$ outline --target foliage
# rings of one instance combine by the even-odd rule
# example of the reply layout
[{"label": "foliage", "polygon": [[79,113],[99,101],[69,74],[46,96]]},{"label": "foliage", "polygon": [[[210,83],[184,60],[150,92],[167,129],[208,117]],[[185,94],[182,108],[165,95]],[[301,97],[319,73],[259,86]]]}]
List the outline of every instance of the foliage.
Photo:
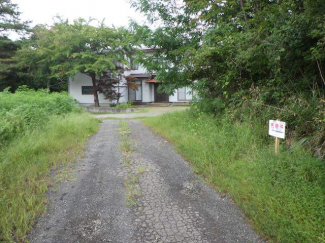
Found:
[{"label": "foliage", "polygon": [[203,176],[219,191],[230,196],[249,218],[250,223],[264,236],[271,242],[281,242],[286,243],[293,242],[325,242],[325,228],[324,223],[325,217],[325,165],[322,160],[315,158],[298,144],[288,149],[282,144],[279,155],[274,155],[274,139],[267,136],[267,123],[261,123],[257,117],[252,115],[256,120],[235,122],[231,113],[226,113],[227,115],[215,117],[196,110],[166,114],[161,117],[144,118],[144,122],[175,145],[178,151],[193,164],[195,172]]},{"label": "foliage", "polygon": [[[196,95],[200,98],[197,105],[205,111],[216,114],[223,111],[230,106],[236,106],[240,110],[240,105],[245,105],[249,102],[256,103],[256,95],[250,90],[259,90],[258,101],[265,105],[283,109],[287,107],[315,103],[319,103],[319,109],[324,109],[325,91],[324,65],[325,61],[325,27],[325,6],[323,0],[278,1],[246,0],[215,1],[203,0],[185,0],[181,1],[167,0],[131,0],[133,6],[146,14],[151,22],[161,22],[160,27],[153,30],[146,26],[132,25],[145,45],[158,50],[155,54],[143,60],[144,65],[151,71],[157,70],[157,79],[163,82],[165,91],[171,93],[176,87],[190,86],[196,91]],[[309,120],[309,116],[313,116],[312,120],[320,120],[324,129],[324,114],[313,109],[313,105],[308,105],[311,109],[300,117]],[[296,139],[304,138],[302,123],[288,119],[289,126],[296,129]],[[310,131],[315,124],[305,122]],[[320,143],[321,149],[325,150],[324,138]],[[297,100],[302,101],[295,104],[290,104]],[[303,110],[304,106],[297,109]]]},{"label": "foliage", "polygon": [[[59,174],[57,178],[51,178],[50,173],[53,169],[60,168],[67,163],[75,161],[83,152],[87,138],[98,130],[98,121],[92,118],[85,113],[71,113],[66,115],[50,116],[44,124],[40,127],[34,127],[33,132],[26,135],[17,137],[12,140],[10,145],[0,150],[0,225],[0,242],[28,242],[27,235],[35,221],[45,210],[47,202],[45,195],[50,186],[54,186],[56,179],[65,178]],[[34,109],[43,117],[43,110],[36,107]],[[38,97],[44,101],[51,103],[50,98]],[[24,95],[19,94],[21,98]],[[31,98],[33,96],[26,94]]]},{"label": "foliage", "polygon": [[41,26],[34,27],[32,38],[19,50],[16,58],[21,66],[30,69],[35,79],[40,82],[48,82],[49,85],[60,82],[65,82],[68,77],[72,78],[78,73],[82,73],[88,75],[92,80],[94,91],[95,106],[99,106],[98,96],[98,92],[102,93],[110,98],[113,92],[112,88],[121,78],[121,74],[128,63],[129,58],[133,49],[133,45],[132,37],[126,29],[120,28],[116,29],[107,27],[102,23],[96,27],[92,26],[90,21],[82,19],[75,20],[71,25],[68,21],[60,20],[51,27]]},{"label": "foliage", "polygon": [[6,90],[0,94],[0,145],[2,146],[6,144],[17,137],[30,133],[36,128],[42,127],[45,124],[55,115],[61,115],[80,110],[79,108],[74,100],[66,93],[51,93],[47,90],[43,90],[35,91],[30,89],[25,86],[21,86],[15,93],[11,93]]},{"label": "foliage", "polygon": [[79,113],[80,109],[74,100],[66,93],[51,93],[46,89],[35,91],[30,89],[26,86],[20,86],[15,93],[10,93],[9,88],[0,93],[0,208],[0,242],[19,242],[26,241],[26,234],[38,216],[44,211],[46,199],[44,195],[50,182],[49,173],[52,168],[70,161],[74,161],[76,157],[83,149],[87,137],[97,130],[97,122],[85,114]]},{"label": "foliage", "polygon": [[120,103],[114,107],[119,108],[126,109],[130,108],[134,108],[133,104],[132,106],[132,101],[130,101],[126,102]]},{"label": "foliage", "polygon": [[286,121],[286,137],[285,142],[288,148],[293,148],[299,143],[314,153],[314,155],[320,158],[325,158],[325,100],[320,99],[316,96],[307,98],[302,95],[300,97],[290,96],[285,99],[287,100],[281,107],[281,108],[266,104],[261,97],[261,92],[258,90],[250,89],[250,96],[255,99],[243,100],[239,102],[233,103],[229,106],[225,112],[233,122],[247,122],[256,121],[258,118],[259,123],[268,124],[269,120],[276,118],[283,121]]},{"label": "foliage", "polygon": [[19,17],[20,13],[18,9],[17,5],[12,3],[11,0],[0,0],[0,90],[1,90],[9,86],[13,88],[19,87],[15,83],[21,83],[16,73],[17,69],[15,67],[13,57],[20,45],[20,41],[12,41],[8,36],[10,33],[15,32],[18,34],[23,34],[28,28],[28,23],[20,21]]},{"label": "foliage", "polygon": [[26,28],[26,24],[28,23],[21,22],[19,18],[20,13],[18,10],[17,4],[13,4],[11,0],[0,0],[0,36],[4,36],[8,35],[8,31],[12,30],[17,31],[24,31]]}]

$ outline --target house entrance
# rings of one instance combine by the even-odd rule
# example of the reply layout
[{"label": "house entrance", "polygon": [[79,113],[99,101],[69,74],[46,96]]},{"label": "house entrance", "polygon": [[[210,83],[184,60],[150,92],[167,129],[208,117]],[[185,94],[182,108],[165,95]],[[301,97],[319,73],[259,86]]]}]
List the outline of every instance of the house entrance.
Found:
[{"label": "house entrance", "polygon": [[159,85],[160,84],[156,83],[154,85],[154,92],[155,102],[169,102],[169,95],[166,93],[158,93],[157,88],[158,90]]}]

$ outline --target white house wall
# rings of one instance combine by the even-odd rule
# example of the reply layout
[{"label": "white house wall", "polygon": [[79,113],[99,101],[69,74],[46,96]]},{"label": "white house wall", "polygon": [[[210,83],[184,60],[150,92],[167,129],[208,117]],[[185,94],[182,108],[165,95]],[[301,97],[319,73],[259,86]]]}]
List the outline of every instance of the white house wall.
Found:
[{"label": "white house wall", "polygon": [[[86,105],[90,105],[94,103],[94,95],[82,95],[82,86],[92,86],[91,78],[87,75],[79,73],[75,77],[74,79],[69,78],[69,87],[68,85],[70,95],[71,95],[81,104]],[[154,102],[154,83],[146,83],[144,80],[142,83],[142,102],[147,103]],[[192,95],[189,88],[186,94],[186,101],[182,100],[178,100],[178,90],[175,90],[174,95],[169,96],[169,102],[177,103],[178,102],[187,102],[192,99]],[[120,93],[122,93],[122,97],[120,98],[120,102],[128,102],[128,91],[127,87],[120,87]],[[107,105],[112,102],[109,100],[104,98],[103,94],[99,94],[99,103],[103,105]]]},{"label": "white house wall", "polygon": [[[82,92],[82,86],[92,86],[92,82],[91,78],[87,75],[79,73],[80,74],[76,74],[74,78],[70,78],[69,81],[69,87],[68,85],[69,90],[69,94],[81,104],[86,105],[90,104],[88,105],[94,104],[94,96],[92,95],[83,95]],[[119,92],[122,92],[123,97],[121,97],[120,102],[127,102],[128,100],[128,95],[127,88],[125,87],[121,87]],[[103,105],[111,103],[109,99],[104,99],[104,96],[101,94],[98,95],[99,101],[99,103]]]},{"label": "white house wall", "polygon": [[139,64],[139,65],[137,70],[129,70],[124,72],[124,75],[127,76],[131,75],[132,74],[143,74],[147,73],[147,71],[143,66]]},{"label": "white house wall", "polygon": [[192,89],[188,88],[185,90],[187,91],[186,96],[186,100],[178,100],[178,91],[177,89],[175,90],[173,95],[169,96],[169,102],[177,103],[178,102],[188,102],[192,100],[192,97],[191,90]]}]

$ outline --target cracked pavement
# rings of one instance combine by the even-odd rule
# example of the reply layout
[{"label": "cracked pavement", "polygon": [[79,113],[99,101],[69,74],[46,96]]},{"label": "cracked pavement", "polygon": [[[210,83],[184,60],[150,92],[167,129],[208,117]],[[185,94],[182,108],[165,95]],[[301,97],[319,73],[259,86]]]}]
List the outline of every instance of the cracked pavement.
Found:
[{"label": "cracked pavement", "polygon": [[[120,145],[119,121],[113,120],[104,120],[101,125],[100,131],[91,138],[86,149],[85,157],[78,162],[73,173],[75,180],[59,184],[56,191],[50,190],[48,196],[49,205],[47,212],[37,222],[29,238],[31,243],[105,242],[124,243],[157,242],[161,243],[166,242],[202,243],[215,242],[225,243],[238,242],[242,243],[259,242],[264,242],[251,228],[238,208],[229,198],[223,197],[208,186],[192,172],[192,169],[167,141],[155,134],[140,121],[132,120],[127,121],[132,133],[128,135],[133,149],[131,154],[129,166],[125,164]],[[130,174],[138,176],[137,182],[141,192],[135,199],[135,206],[128,206],[126,196],[126,190],[124,182]]]}]

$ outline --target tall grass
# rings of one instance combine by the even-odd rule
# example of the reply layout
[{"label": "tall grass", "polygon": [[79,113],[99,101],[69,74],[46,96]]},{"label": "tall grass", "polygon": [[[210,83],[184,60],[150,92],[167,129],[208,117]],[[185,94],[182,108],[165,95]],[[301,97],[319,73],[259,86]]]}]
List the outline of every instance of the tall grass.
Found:
[{"label": "tall grass", "polygon": [[20,87],[16,93],[4,92],[0,92],[0,146],[2,146],[9,142],[16,137],[24,134],[47,123],[53,115],[60,115],[79,110],[80,109],[71,96],[64,92],[60,93],[51,93],[47,90],[42,90],[36,91],[29,89],[26,87]]},{"label": "tall grass", "polygon": [[179,152],[193,164],[196,172],[202,175],[218,190],[222,193],[228,194],[239,206],[248,217],[250,222],[260,233],[271,241],[278,242],[325,242],[325,162],[316,158],[298,146],[292,146],[290,150],[282,145],[279,156],[274,154],[274,139],[267,136],[267,124],[261,124],[257,122],[245,122],[237,123],[225,116],[217,118],[188,111],[169,114],[158,117],[145,118],[144,122],[173,143]]},{"label": "tall grass", "polygon": [[0,94],[0,218],[0,242],[26,242],[26,235],[30,230],[33,223],[45,209],[46,203],[45,193],[52,182],[48,172],[60,165],[77,160],[83,152],[87,138],[97,130],[99,122],[85,113],[76,112],[80,110],[73,99],[65,93],[49,93],[45,90],[37,91],[24,89],[13,94],[6,92]]},{"label": "tall grass", "polygon": [[24,241],[27,233],[31,228],[32,223],[44,210],[46,206],[46,199],[44,195],[51,181],[49,174],[50,170],[58,166],[75,160],[82,155],[87,137],[95,132],[98,126],[98,122],[85,114],[72,113],[64,117],[60,116],[53,117],[42,129],[37,129],[27,135],[12,141],[11,145],[5,149],[0,151],[0,242],[17,242]]}]

